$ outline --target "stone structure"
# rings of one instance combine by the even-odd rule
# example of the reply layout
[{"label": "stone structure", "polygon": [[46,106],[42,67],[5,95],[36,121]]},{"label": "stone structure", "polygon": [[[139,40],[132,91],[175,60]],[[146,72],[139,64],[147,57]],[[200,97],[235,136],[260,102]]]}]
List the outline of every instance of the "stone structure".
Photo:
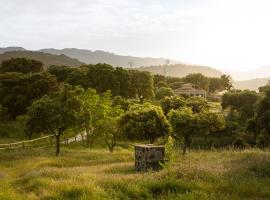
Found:
[{"label": "stone structure", "polygon": [[158,170],[162,168],[161,162],[162,163],[164,163],[165,155],[165,150],[164,146],[144,145],[135,145],[135,167],[137,171],[145,171],[149,169],[156,170]]},{"label": "stone structure", "polygon": [[180,95],[195,96],[197,96],[201,97],[206,98],[206,96],[207,92],[205,90],[199,89],[194,88],[193,84],[189,83],[185,83],[187,84],[183,84],[182,87],[175,90],[174,89],[175,94]]}]

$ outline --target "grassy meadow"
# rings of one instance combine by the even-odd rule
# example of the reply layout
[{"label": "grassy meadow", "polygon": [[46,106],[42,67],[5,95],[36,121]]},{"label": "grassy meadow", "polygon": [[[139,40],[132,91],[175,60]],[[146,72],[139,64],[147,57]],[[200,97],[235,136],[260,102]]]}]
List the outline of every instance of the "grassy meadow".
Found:
[{"label": "grassy meadow", "polygon": [[192,199],[209,200],[214,199],[218,200],[257,199],[270,199],[270,152],[258,150],[246,150],[242,151],[230,150],[213,150],[209,151],[199,150],[193,150],[184,157],[176,149],[173,161],[166,166],[163,170],[156,172],[151,171],[147,172],[136,172],[134,168],[134,154],[132,145],[119,147],[112,154],[102,147],[90,150],[77,143],[67,147],[62,147],[62,152],[60,157],[54,157],[54,149],[44,149],[17,151],[0,151],[0,200],[19,200],[24,199],[33,200],[37,199],[48,200],[56,200],[117,199]]}]

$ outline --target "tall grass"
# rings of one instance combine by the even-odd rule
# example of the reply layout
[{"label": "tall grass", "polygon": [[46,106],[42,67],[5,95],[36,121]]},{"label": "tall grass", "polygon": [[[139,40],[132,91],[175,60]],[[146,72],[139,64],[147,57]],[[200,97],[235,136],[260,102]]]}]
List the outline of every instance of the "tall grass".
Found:
[{"label": "tall grass", "polygon": [[0,152],[0,199],[27,199],[31,200],[40,199],[46,200],[51,199],[72,200],[77,199],[81,200],[94,199],[184,199],[200,199],[204,200],[213,199],[219,200],[244,199],[270,199],[270,160],[268,151],[252,150],[239,151],[229,150],[214,150],[210,151],[194,150],[187,154],[184,158],[179,151],[174,151],[174,160],[166,166],[163,170],[156,172],[152,171],[141,173],[135,171],[134,166],[134,157],[132,147],[125,148],[123,147],[117,149],[114,153],[110,153],[102,148],[91,150],[75,144],[68,148],[63,148],[62,155],[58,158],[54,157],[53,148],[46,151],[38,150],[33,151],[29,150],[13,152]]}]

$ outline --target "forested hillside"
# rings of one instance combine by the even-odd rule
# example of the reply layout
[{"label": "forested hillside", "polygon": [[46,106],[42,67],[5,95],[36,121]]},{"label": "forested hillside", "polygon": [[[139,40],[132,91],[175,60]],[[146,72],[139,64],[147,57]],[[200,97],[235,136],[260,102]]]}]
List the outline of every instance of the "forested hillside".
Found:
[{"label": "forested hillside", "polygon": [[79,61],[76,59],[71,58],[64,55],[54,55],[46,53],[33,51],[11,51],[0,54],[0,62],[7,60],[11,58],[17,58],[22,57],[30,59],[33,59],[41,61],[44,65],[45,69],[46,68],[52,65],[63,65],[75,67],[78,67],[83,64],[83,63]]}]

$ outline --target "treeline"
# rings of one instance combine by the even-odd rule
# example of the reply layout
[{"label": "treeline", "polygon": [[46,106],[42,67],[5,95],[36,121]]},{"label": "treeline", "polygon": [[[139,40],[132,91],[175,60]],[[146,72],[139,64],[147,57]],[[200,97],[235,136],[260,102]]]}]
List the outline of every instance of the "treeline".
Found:
[{"label": "treeline", "polygon": [[232,88],[232,81],[230,76],[228,75],[223,75],[219,78],[213,77],[207,77],[199,73],[193,73],[195,74],[190,74],[182,78],[172,77],[166,77],[162,75],[154,75],[154,84],[155,88],[168,87],[174,89],[180,88],[184,83],[191,83],[197,88],[203,89],[207,91],[208,92],[216,92],[233,89]]},{"label": "treeline", "polygon": [[[18,118],[29,137],[33,134],[51,134],[55,135],[56,144],[56,155],[60,154],[60,146],[61,136],[71,131],[77,132],[87,132],[86,142],[90,148],[98,137],[103,138],[110,151],[112,152],[119,138],[124,138],[130,140],[148,140],[151,144],[159,138],[167,140],[170,136],[180,143],[183,141],[183,153],[190,147],[193,137],[200,135],[206,136],[217,133],[223,130],[224,126],[224,118],[222,114],[211,111],[208,103],[205,99],[198,97],[187,98],[175,96],[166,97],[154,104],[150,103],[144,103],[143,98],[149,98],[153,97],[154,84],[154,79],[152,75],[147,72],[141,72],[134,70],[125,70],[121,68],[114,68],[106,64],[88,65],[77,68],[58,66],[52,66],[45,72],[39,62],[36,66],[34,61],[30,61],[23,58],[17,58],[4,62],[1,68],[0,81],[0,89],[1,113],[6,112],[13,119]],[[131,99],[126,98],[140,97],[140,101]]]},{"label": "treeline", "polygon": [[106,64],[99,64],[93,65],[84,65],[79,68],[73,68],[65,66],[52,66],[47,69],[51,74],[55,75],[59,82],[65,82],[72,85],[79,85],[85,88],[94,88],[98,93],[102,93],[108,90],[111,90],[113,96],[121,96],[127,98],[134,98],[142,96],[145,98],[151,98],[153,95],[153,79],[152,75],[148,72],[142,72],[135,70],[126,70],[120,67],[115,68],[110,65]]},{"label": "treeline", "polygon": [[270,142],[270,103],[270,84],[260,88],[260,92],[258,93],[254,91],[244,90],[245,91],[237,90],[232,90],[224,94],[222,98],[222,106],[225,111],[227,111],[226,124],[226,133],[230,135],[235,138],[234,144],[242,148],[251,147],[255,147],[264,148],[268,146]]},{"label": "treeline", "polygon": [[114,68],[111,66],[106,64],[88,65],[82,66],[79,68],[74,68],[66,66],[51,66],[48,70],[44,70],[42,62],[23,58],[11,58],[13,59],[2,61],[0,69],[0,103],[2,107],[2,112],[5,118],[9,118],[13,119],[20,115],[25,114],[28,107],[32,104],[34,100],[38,99],[45,95],[49,95],[60,90],[63,84],[66,83],[75,86],[80,86],[86,89],[91,88],[95,89],[100,94],[108,90],[110,90],[113,96],[121,96],[125,98],[135,98],[139,97],[143,99],[153,97],[153,78],[151,74],[147,72],[142,72],[134,70],[126,70],[122,68]]}]

